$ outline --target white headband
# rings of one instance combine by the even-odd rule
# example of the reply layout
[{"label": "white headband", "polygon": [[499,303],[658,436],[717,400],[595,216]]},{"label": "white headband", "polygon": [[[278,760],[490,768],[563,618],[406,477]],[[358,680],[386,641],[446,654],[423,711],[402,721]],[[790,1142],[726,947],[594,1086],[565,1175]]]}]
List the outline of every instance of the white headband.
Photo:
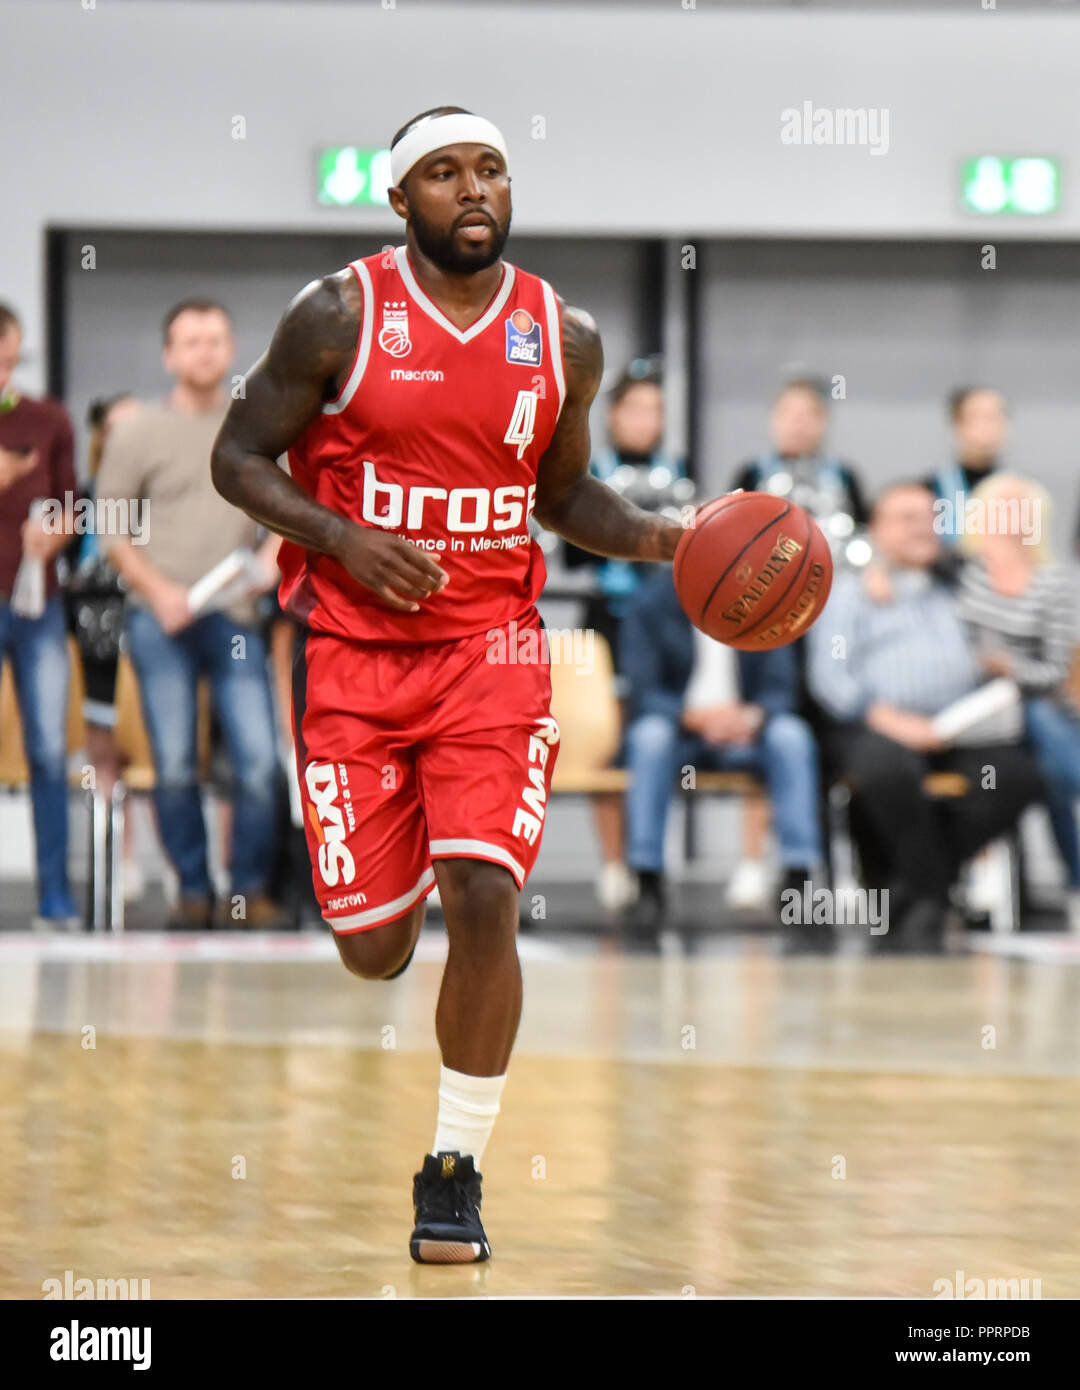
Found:
[{"label": "white headband", "polygon": [[398,187],[408,172],[420,159],[438,149],[458,143],[474,143],[487,145],[497,150],[508,164],[508,154],[502,134],[494,124],[486,119],[472,114],[459,113],[430,118],[411,129],[392,149],[390,155],[392,183]]}]

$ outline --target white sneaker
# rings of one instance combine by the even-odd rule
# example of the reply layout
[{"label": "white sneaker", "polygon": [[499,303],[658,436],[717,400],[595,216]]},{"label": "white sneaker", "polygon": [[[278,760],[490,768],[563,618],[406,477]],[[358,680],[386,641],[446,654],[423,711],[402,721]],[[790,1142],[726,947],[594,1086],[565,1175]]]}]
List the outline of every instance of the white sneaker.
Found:
[{"label": "white sneaker", "polygon": [[637,878],[623,862],[604,863],[596,881],[595,889],[597,897],[602,907],[609,912],[620,912],[632,905],[637,900],[638,890]]},{"label": "white sneaker", "polygon": [[1006,865],[999,852],[999,846],[995,844],[981,851],[969,864],[964,887],[964,900],[969,910],[975,913],[993,914],[998,911],[1008,891],[1006,879]]},{"label": "white sneaker", "polygon": [[129,861],[125,860],[122,867],[123,895],[125,903],[132,903],[138,901],[142,896],[145,890],[145,877],[141,868],[137,861],[133,860]]},{"label": "white sneaker", "polygon": [[726,901],[729,907],[740,909],[762,909],[768,906],[770,882],[764,861],[745,860],[740,862],[727,886],[726,893]]}]

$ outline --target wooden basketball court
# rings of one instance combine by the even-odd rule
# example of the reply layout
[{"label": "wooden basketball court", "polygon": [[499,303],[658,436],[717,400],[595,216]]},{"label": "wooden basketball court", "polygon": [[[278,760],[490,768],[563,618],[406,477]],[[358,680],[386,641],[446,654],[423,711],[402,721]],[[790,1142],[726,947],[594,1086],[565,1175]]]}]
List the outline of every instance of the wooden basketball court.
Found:
[{"label": "wooden basketball court", "polygon": [[484,1216],[494,1255],[488,1266],[416,1267],[409,1258],[411,1178],[433,1136],[438,1062],[432,1020],[444,946],[440,930],[427,930],[407,975],[390,984],[363,983],[344,974],[327,938],[3,938],[0,951],[0,1297],[38,1298],[48,1278],[148,1280],[152,1299],[325,1296],[598,1295],[815,1295],[932,1297],[937,1280],[1039,1280],[1042,1298],[1080,1297],[1076,1172],[1080,1149],[1080,970],[974,954],[946,959],[781,959],[767,939],[733,938],[704,955],[629,956],[608,943],[524,939],[525,1013],[499,1119],[484,1162]]}]

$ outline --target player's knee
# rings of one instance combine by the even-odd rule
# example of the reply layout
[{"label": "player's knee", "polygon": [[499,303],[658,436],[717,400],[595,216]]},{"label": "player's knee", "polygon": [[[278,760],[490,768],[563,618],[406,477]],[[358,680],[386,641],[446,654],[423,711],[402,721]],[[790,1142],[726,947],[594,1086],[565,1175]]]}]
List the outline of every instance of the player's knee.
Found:
[{"label": "player's knee", "polygon": [[519,889],[509,870],[488,861],[468,859],[442,860],[445,867],[440,884],[441,901],[448,928],[452,935],[472,934],[489,940],[501,930],[512,934],[516,931]]},{"label": "player's knee", "polygon": [[348,934],[335,934],[335,940],[343,963],[350,972],[364,979],[382,979],[395,974],[406,961],[414,947],[420,924],[422,909],[422,904],[405,915],[370,930]]}]

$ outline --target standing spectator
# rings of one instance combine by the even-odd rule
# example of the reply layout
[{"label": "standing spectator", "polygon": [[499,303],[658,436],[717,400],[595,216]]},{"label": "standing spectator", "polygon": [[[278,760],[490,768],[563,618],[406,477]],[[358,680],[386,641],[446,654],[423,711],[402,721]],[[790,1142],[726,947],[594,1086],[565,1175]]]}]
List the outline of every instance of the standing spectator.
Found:
[{"label": "standing spectator", "polygon": [[[1071,928],[1080,932],[1080,836],[1075,807],[1080,795],[1080,715],[1067,686],[1077,639],[1075,575],[1053,562],[1049,544],[1050,500],[1044,489],[1024,478],[997,474],[980,484],[973,494],[988,524],[966,534],[960,548],[972,557],[961,572],[959,612],[972,628],[981,666],[988,674],[1013,678],[1024,697],[1026,732],[1045,780],[1051,827],[1067,873],[1067,907]],[[1017,524],[1023,506],[1035,527],[1027,537]]]},{"label": "standing spectator", "polygon": [[[21,349],[21,326],[13,310],[0,304],[0,664],[7,655],[11,658],[28,764],[36,848],[38,913],[36,925],[60,926],[76,924],[79,914],[70,890],[67,865],[68,829],[66,770],[69,672],[66,626],[55,561],[71,538],[62,531],[52,533],[27,519],[34,499],[51,499],[66,510],[75,492],[72,425],[61,403],[20,394],[11,384]],[[21,560],[40,560],[44,566],[44,609],[39,616],[19,616],[10,603]]]},{"label": "standing spectator", "polygon": [[805,377],[788,381],[775,399],[769,417],[770,449],[739,467],[731,484],[732,489],[764,492],[787,497],[815,517],[831,542],[841,543],[867,521],[867,511],[859,479],[851,466],[828,453],[826,443],[829,424],[829,397],[825,385],[814,378]]},{"label": "standing spectator", "polygon": [[[639,878],[639,897],[629,916],[632,929],[652,933],[662,924],[666,907],[663,855],[667,814],[679,767],[690,765],[703,770],[748,771],[763,776],[774,809],[784,888],[803,890],[803,883],[813,880],[822,863],[817,749],[811,727],[795,713],[799,696],[797,666],[791,646],[767,652],[736,652],[693,628],[678,602],[670,568],[655,571],[630,602],[623,633],[632,718],[627,734],[629,861]],[[822,945],[829,933],[815,933]]]},{"label": "standing spectator", "polygon": [[[132,605],[128,623],[129,650],[138,676],[155,765],[155,802],[162,841],[180,879],[180,898],[171,926],[210,927],[214,908],[198,776],[196,744],[197,683],[206,674],[232,766],[234,802],[231,863],[232,906],[224,918],[256,926],[279,920],[265,893],[275,829],[275,733],[264,641],[256,627],[252,594],[230,601],[223,611],[191,613],[188,588],[234,551],[256,548],[257,525],[219,496],[210,478],[210,450],[227,408],[223,384],[234,354],[231,320],[223,307],[209,300],[189,300],[175,306],[165,318],[163,363],[176,385],[164,401],[146,405],[116,428],[106,446],[97,489],[103,499],[137,499],[145,504],[143,537],[103,537],[103,545],[128,586]],[[275,580],[276,536],[260,550],[267,589]]]},{"label": "standing spectator", "polygon": [[[590,471],[641,507],[654,511],[689,499],[694,492],[681,464],[661,449],[665,426],[664,392],[659,362],[652,358],[638,358],[626,367],[610,390],[607,423],[608,445],[593,455]],[[565,550],[567,567],[593,566],[597,591],[586,604],[581,625],[602,635],[611,649],[617,694],[623,703],[627,695],[620,624],[648,568],[640,563],[596,557],[567,544]],[[597,885],[597,896],[604,907],[615,911],[632,901],[635,884],[624,863],[625,827],[621,794],[596,794],[591,798],[603,862]]]},{"label": "standing spectator", "polygon": [[1006,402],[1000,393],[991,388],[967,386],[955,389],[948,398],[948,411],[954,438],[952,462],[929,476],[926,480],[939,504],[936,509],[937,529],[949,545],[954,545],[962,531],[956,520],[975,488],[998,467],[1008,434],[1008,415]]},{"label": "standing spectator", "polygon": [[[103,555],[95,526],[83,533],[66,595],[71,629],[81,654],[85,693],[83,705],[87,759],[94,769],[97,788],[108,802],[122,771],[115,738],[116,715],[115,689],[124,617],[124,595],[121,580]],[[138,401],[127,392],[92,401],[87,416],[89,435],[85,494],[92,499],[106,440],[113,428],[138,409]],[[125,900],[135,901],[142,893],[142,875],[133,853],[135,823],[129,816],[125,821],[123,885]]]},{"label": "standing spectator", "polygon": [[[885,490],[874,509],[870,534],[888,580],[888,598],[871,598],[857,572],[839,575],[824,614],[808,634],[808,674],[813,695],[836,722],[835,736],[839,762],[876,844],[878,862],[890,893],[890,934],[875,939],[882,945],[941,950],[948,891],[964,862],[1015,824],[1021,812],[1042,793],[1037,768],[1019,744],[1023,724],[1018,710],[973,728],[949,745],[938,734],[932,718],[975,689],[983,679],[952,591],[934,572],[940,548],[930,490],[920,483],[898,483]],[[927,798],[922,785],[930,769],[959,773],[968,787],[967,794],[939,803]]]}]

